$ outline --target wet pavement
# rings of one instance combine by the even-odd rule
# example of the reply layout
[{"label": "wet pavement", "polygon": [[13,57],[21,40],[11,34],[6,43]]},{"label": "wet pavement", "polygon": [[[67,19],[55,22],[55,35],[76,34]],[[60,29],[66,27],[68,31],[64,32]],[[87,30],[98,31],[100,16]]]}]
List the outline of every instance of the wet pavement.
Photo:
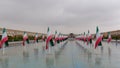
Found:
[{"label": "wet pavement", "polygon": [[26,46],[26,50],[24,47],[20,46],[10,47],[5,49],[5,55],[2,55],[2,51],[0,48],[0,68],[120,68],[120,52],[120,47],[119,45],[116,47],[115,43],[112,43],[108,44],[105,42],[103,42],[103,48],[101,51],[101,47],[99,47],[96,49],[89,45],[85,45],[87,44],[79,41],[66,41],[59,44],[54,47],[52,53],[48,54],[47,55],[45,49],[44,51],[45,43],[46,42],[41,42],[35,45],[36,44],[30,44]]}]

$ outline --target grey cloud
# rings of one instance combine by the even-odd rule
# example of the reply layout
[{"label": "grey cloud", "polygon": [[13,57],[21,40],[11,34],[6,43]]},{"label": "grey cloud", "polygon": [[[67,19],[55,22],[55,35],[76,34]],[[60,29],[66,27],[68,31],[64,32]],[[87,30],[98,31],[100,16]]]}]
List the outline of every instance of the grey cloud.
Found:
[{"label": "grey cloud", "polygon": [[[76,33],[77,33],[81,32],[86,31],[89,29],[92,31],[90,32],[94,32],[95,26],[101,26],[102,28],[109,27],[113,25],[116,26],[116,25],[120,25],[119,23],[120,13],[119,14],[120,8],[120,4],[119,6],[120,1],[118,0],[1,0],[0,3],[0,21],[2,22],[1,24],[7,27],[8,27],[12,27],[12,24],[16,25],[26,25],[32,29],[33,28],[32,32],[33,31],[39,28],[42,30],[43,28],[43,30],[49,26],[54,27],[54,28],[66,33],[72,32],[72,30]],[[10,26],[9,25],[7,26],[3,24],[6,23],[11,24]],[[67,30],[62,30],[63,28]],[[18,27],[16,28],[20,28],[22,27]],[[27,29],[26,27],[25,29]],[[117,23],[114,23],[115,22]]]}]

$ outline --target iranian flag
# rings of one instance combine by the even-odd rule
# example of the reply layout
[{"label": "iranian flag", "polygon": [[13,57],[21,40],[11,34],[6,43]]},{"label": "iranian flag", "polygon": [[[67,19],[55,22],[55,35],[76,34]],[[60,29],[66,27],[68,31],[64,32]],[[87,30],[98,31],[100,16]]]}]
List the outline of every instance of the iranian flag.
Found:
[{"label": "iranian flag", "polygon": [[84,42],[86,42],[86,35],[84,31]]},{"label": "iranian flag", "polygon": [[27,42],[28,45],[29,43],[28,36],[26,32],[24,32],[23,39],[23,46],[25,46],[25,42]]},{"label": "iranian flag", "polygon": [[111,36],[110,32],[108,32],[108,38],[107,42],[110,43],[112,39]]},{"label": "iranian flag", "polygon": [[57,39],[57,31],[55,31],[55,38],[54,36],[55,39],[54,40],[56,45]]},{"label": "iranian flag", "polygon": [[47,36],[46,45],[46,49],[50,48],[49,47],[49,45],[54,46],[54,43],[52,37],[53,39],[53,36],[50,32],[50,30],[48,26],[47,32]]},{"label": "iranian flag", "polygon": [[38,33],[36,33],[34,40],[34,42],[37,42],[38,44]]},{"label": "iranian flag", "polygon": [[55,45],[57,41],[58,45],[60,43],[59,36],[56,30],[55,33]]},{"label": "iranian flag", "polygon": [[55,36],[57,36],[57,29],[55,32]]},{"label": "iranian flag", "polygon": [[45,41],[45,37],[42,33],[42,40]]},{"label": "iranian flag", "polygon": [[90,31],[88,29],[87,40],[87,46],[89,44],[92,37],[92,35],[90,35]]},{"label": "iranian flag", "polygon": [[89,30],[88,29],[88,34],[87,39],[88,43],[86,44],[90,43],[91,45],[92,41],[92,35],[91,35]]},{"label": "iranian flag", "polygon": [[96,50],[97,46],[102,46],[102,41],[101,43],[102,39],[102,36],[100,35],[98,25],[96,28],[96,40],[95,44],[95,48]]},{"label": "iranian flag", "polygon": [[8,47],[8,37],[6,31],[6,29],[4,27],[2,33],[2,38],[0,44],[0,48],[4,47],[3,46],[4,43],[6,48],[7,45]]}]

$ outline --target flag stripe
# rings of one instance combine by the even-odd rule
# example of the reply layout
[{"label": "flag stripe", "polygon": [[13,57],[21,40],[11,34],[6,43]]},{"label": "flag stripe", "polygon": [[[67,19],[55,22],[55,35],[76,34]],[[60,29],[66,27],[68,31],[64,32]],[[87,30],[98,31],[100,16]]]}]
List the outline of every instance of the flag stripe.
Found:
[{"label": "flag stripe", "polygon": [[48,49],[48,47],[49,43],[52,38],[53,35],[52,35],[48,36],[48,37],[46,41],[46,49]]},{"label": "flag stripe", "polygon": [[29,43],[28,37],[26,32],[24,32],[23,41],[23,46],[25,46],[25,42]]},{"label": "flag stripe", "polygon": [[3,44],[8,41],[8,37],[6,31],[6,30],[7,29],[3,28],[2,38],[0,43],[0,47],[2,47]]},{"label": "flag stripe", "polygon": [[95,50],[98,45],[102,40],[102,36],[101,36],[96,40],[95,45]]},{"label": "flag stripe", "polygon": [[96,37],[97,39],[95,43],[95,49],[96,49],[98,45],[103,45],[101,44],[100,44],[102,40],[103,36],[100,35],[98,25],[96,28]]}]

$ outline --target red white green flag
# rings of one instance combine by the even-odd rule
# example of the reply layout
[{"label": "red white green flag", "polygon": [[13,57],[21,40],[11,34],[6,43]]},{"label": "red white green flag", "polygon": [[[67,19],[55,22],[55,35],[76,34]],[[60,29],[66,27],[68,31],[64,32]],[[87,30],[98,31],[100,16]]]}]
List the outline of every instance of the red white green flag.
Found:
[{"label": "red white green flag", "polygon": [[91,45],[92,41],[92,34],[91,36],[89,29],[88,31],[88,38],[87,36],[88,43],[90,43]]},{"label": "red white green flag", "polygon": [[25,42],[27,42],[29,44],[28,36],[26,32],[24,32],[23,39],[23,46],[25,46]]},{"label": "red white green flag", "polygon": [[45,35],[42,34],[42,40],[45,41]]},{"label": "red white green flag", "polygon": [[50,32],[50,30],[48,26],[47,32],[47,36],[46,45],[46,49],[50,48],[49,47],[49,45],[54,46],[54,43],[52,37],[53,39],[53,36]]},{"label": "red white green flag", "polygon": [[108,38],[107,42],[110,43],[112,39],[111,36],[110,32],[108,32]]},{"label": "red white green flag", "polygon": [[91,36],[89,29],[88,31],[88,40],[89,42],[91,38],[92,40],[92,34]]},{"label": "red white green flag", "polygon": [[59,40],[59,36],[56,30],[55,33],[55,44],[61,42]]},{"label": "red white green flag", "polygon": [[6,47],[7,45],[8,47],[8,37],[6,31],[6,29],[4,27],[2,33],[2,38],[0,44],[0,48],[4,47],[3,46],[4,43]]},{"label": "red white green flag", "polygon": [[38,33],[36,33],[34,40],[34,42],[37,42],[38,44]]},{"label": "red white green flag", "polygon": [[57,29],[55,32],[55,35],[57,35]]},{"label": "red white green flag", "polygon": [[86,33],[84,31],[84,42],[86,42]]},{"label": "red white green flag", "polygon": [[96,40],[95,44],[95,48],[96,50],[97,46],[102,46],[102,41],[101,43],[102,39],[102,36],[100,35],[98,25],[96,28]]}]

